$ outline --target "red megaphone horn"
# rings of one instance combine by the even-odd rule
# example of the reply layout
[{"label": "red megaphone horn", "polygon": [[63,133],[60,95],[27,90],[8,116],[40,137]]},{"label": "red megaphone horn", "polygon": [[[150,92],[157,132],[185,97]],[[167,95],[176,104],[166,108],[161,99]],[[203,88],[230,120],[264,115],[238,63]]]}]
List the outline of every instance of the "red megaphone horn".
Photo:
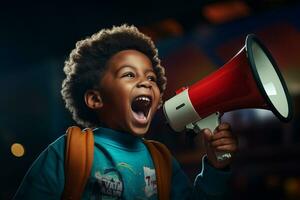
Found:
[{"label": "red megaphone horn", "polygon": [[[218,70],[187,88],[177,91],[175,96],[165,102],[163,107],[165,115],[171,127],[176,131],[181,131],[185,129],[192,129],[197,132],[205,128],[209,128],[213,131],[219,124],[219,113],[222,113],[234,110],[246,108],[258,108],[270,110],[281,120],[286,122],[291,120],[292,116],[292,103],[291,98],[284,80],[278,68],[276,63],[267,49],[258,39],[255,35],[251,34],[246,37],[245,46],[230,60]],[[219,155],[218,159],[221,160],[231,155]]]}]

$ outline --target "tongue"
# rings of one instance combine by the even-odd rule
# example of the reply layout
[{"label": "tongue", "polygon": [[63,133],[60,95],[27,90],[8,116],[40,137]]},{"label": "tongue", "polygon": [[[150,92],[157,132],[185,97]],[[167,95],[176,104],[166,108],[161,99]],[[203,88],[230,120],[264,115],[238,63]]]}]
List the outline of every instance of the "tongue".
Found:
[{"label": "tongue", "polygon": [[136,120],[140,123],[144,124],[147,123],[147,119],[143,112],[133,112],[133,115]]},{"label": "tongue", "polygon": [[146,119],[146,118],[143,112],[133,112],[135,113],[137,118],[142,120]]}]

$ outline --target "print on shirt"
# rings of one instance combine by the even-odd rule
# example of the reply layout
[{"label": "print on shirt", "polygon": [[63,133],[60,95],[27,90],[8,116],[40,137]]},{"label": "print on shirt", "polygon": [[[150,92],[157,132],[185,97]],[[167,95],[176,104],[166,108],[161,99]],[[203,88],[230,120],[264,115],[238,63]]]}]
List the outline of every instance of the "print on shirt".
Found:
[{"label": "print on shirt", "polygon": [[117,164],[117,168],[119,169],[124,168],[131,172],[132,174],[137,175],[137,173],[133,170],[132,166],[124,162],[121,162]]},{"label": "print on shirt", "polygon": [[144,171],[144,178],[146,186],[145,187],[145,195],[148,197],[152,196],[152,195],[157,193],[157,184],[156,180],[155,169],[152,169],[147,167],[143,167]]},{"label": "print on shirt", "polygon": [[96,181],[94,184],[92,194],[92,198],[90,199],[116,199],[120,199],[122,194],[123,188],[123,184],[119,178],[117,169],[112,168],[108,168],[110,169],[105,169],[103,174],[101,174],[98,170],[95,174]]}]

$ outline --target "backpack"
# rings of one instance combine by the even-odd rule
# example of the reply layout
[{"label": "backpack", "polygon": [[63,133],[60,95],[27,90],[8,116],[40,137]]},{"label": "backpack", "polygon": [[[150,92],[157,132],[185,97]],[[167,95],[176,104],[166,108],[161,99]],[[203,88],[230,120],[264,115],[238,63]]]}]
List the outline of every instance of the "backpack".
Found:
[{"label": "backpack", "polygon": [[[94,140],[93,131],[89,128],[82,130],[79,127],[73,126],[67,129],[66,133],[67,137],[65,149],[65,161],[64,165],[65,175],[65,181],[64,190],[62,194],[62,200],[77,200],[81,199],[87,181],[91,171],[93,161],[94,149]],[[170,199],[170,191],[172,171],[172,157],[170,152],[165,145],[156,141],[150,140],[144,140],[144,143],[148,149],[151,155],[154,165],[156,174],[158,197],[161,200],[166,200]]]}]

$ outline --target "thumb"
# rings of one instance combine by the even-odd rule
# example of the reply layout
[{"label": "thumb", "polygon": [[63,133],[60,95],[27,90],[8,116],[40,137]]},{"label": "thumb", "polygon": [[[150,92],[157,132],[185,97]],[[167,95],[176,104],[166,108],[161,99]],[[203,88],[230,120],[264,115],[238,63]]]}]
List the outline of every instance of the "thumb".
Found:
[{"label": "thumb", "polygon": [[204,136],[205,144],[209,143],[212,139],[212,135],[213,135],[211,131],[211,130],[206,128],[205,130],[204,128],[203,134],[204,132]]},{"label": "thumb", "polygon": [[213,149],[210,144],[210,143],[212,139],[213,133],[208,129],[206,129],[203,131],[204,135],[204,144],[206,151],[207,156],[210,161],[214,162],[216,159],[215,153]]}]

